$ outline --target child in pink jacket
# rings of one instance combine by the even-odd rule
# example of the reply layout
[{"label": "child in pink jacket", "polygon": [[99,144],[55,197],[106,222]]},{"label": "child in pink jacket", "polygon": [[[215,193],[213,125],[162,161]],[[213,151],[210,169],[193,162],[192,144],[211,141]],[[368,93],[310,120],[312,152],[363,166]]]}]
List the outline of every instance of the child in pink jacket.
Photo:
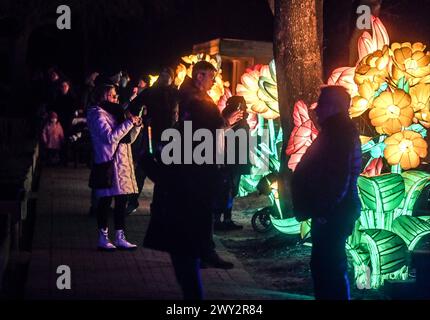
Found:
[{"label": "child in pink jacket", "polygon": [[58,120],[58,115],[54,112],[50,112],[49,116],[49,120],[44,127],[42,133],[42,140],[47,152],[48,164],[57,164],[60,159],[60,152],[62,145],[64,141],[64,133],[61,124]]}]

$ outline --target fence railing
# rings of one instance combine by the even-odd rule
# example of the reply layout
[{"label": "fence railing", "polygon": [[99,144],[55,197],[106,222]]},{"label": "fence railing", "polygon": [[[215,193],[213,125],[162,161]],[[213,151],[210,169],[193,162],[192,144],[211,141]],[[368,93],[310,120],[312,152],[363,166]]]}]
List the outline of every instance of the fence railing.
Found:
[{"label": "fence railing", "polygon": [[34,207],[28,204],[34,200],[36,186],[37,188],[39,155],[38,132],[34,128],[30,120],[17,118],[0,118],[0,289],[2,289],[5,271],[7,267],[10,253],[22,250],[23,230],[23,226]]}]

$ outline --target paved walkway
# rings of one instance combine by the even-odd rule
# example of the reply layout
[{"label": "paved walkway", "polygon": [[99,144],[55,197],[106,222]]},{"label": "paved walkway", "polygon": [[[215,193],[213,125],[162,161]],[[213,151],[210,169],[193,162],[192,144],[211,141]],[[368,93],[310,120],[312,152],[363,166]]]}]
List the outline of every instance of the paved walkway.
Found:
[{"label": "paved walkway", "polygon": [[[100,252],[95,249],[97,234],[95,217],[89,216],[90,190],[87,186],[89,170],[82,168],[44,168],[42,175],[38,194],[37,211],[32,251],[25,298],[29,299],[181,299],[181,293],[174,276],[174,272],[167,254],[140,247],[135,252]],[[240,262],[217,241],[217,249],[221,255],[235,264],[235,268],[231,270],[209,269],[202,270],[203,281],[206,299],[301,299],[306,297],[268,290],[259,287]],[[128,217],[127,224],[127,235],[130,241],[141,245],[150,217],[148,208],[151,196],[152,185],[148,183],[145,188],[138,212]],[[71,271],[71,290],[58,290],[56,284],[58,275],[56,272],[59,265],[68,265]]]}]

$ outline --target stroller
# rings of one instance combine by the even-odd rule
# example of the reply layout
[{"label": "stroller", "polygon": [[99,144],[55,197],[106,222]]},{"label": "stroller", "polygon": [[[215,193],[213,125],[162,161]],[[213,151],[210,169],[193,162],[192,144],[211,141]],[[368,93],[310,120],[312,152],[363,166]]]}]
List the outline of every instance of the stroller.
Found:
[{"label": "stroller", "polygon": [[254,230],[260,233],[264,233],[270,231],[273,227],[272,222],[270,217],[272,216],[278,218],[279,220],[281,211],[280,207],[277,180],[280,175],[276,172],[272,172],[261,179],[258,184],[256,188],[260,194],[263,194],[269,197],[271,205],[261,209],[254,213],[251,220],[251,223]]}]

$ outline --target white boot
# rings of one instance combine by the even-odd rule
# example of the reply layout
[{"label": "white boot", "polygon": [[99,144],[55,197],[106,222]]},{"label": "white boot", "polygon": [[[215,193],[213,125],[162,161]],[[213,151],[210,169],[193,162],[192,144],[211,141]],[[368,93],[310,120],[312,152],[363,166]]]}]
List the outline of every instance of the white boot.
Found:
[{"label": "white boot", "polygon": [[137,245],[129,243],[126,239],[125,237],[124,230],[116,230],[115,244],[118,249],[129,250],[136,249],[137,247]]},{"label": "white boot", "polygon": [[100,250],[111,251],[116,249],[116,248],[110,241],[108,237],[108,228],[104,229],[99,229],[99,230],[98,249]]}]

